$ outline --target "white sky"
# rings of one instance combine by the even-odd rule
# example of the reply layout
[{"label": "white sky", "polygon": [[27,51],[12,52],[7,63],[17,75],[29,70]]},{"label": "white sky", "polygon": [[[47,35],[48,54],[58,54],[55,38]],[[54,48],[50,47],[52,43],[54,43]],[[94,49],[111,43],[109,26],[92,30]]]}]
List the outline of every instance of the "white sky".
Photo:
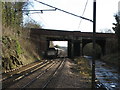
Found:
[{"label": "white sky", "polygon": [[63,47],[63,46],[67,47],[68,46],[68,42],[66,41],[53,41],[54,45],[58,45]]},{"label": "white sky", "polygon": [[[84,20],[83,19],[79,27],[79,23],[81,19],[81,18],[76,17],[65,13],[57,10],[58,11],[51,11],[43,12],[43,14],[39,13],[40,14],[31,14],[31,17],[36,21],[43,24],[45,26],[42,28],[51,29],[65,30],[74,31],[91,32],[92,32],[92,30],[93,24],[91,22]],[[115,20],[113,16],[115,14],[118,12],[118,4],[119,0],[96,0],[97,2],[97,13],[96,21],[97,19],[96,31],[98,32],[102,32],[99,30],[109,28],[107,29],[112,29],[112,23],[116,21]],[[87,0],[40,0],[40,1],[56,7],[70,12],[81,16],[83,12],[85,5],[85,4]],[[93,0],[88,0],[88,4],[87,5],[86,10],[83,17],[89,18],[89,19],[93,20]],[[46,6],[34,1],[34,9],[38,10],[45,9],[51,9],[50,7]],[[33,9],[32,7],[31,9]]]},{"label": "white sky", "polygon": [[[81,18],[76,17],[65,13],[57,10],[58,11],[51,11],[43,12],[43,14],[39,13],[40,14],[31,14],[31,18],[32,18],[39,23],[41,23],[43,26],[43,28],[50,29],[65,30],[74,31],[91,32],[93,31],[93,24],[91,22],[84,20],[83,19],[79,27],[79,23],[81,19]],[[120,0],[96,0],[96,11],[97,9],[96,16],[96,30],[97,32],[101,32],[101,30],[106,29],[111,29],[112,31],[112,23],[115,23],[114,14],[116,14],[118,11],[118,3]],[[85,4],[87,0],[40,0],[40,1],[45,3],[56,7],[70,12],[80,16],[82,15],[85,5]],[[89,19],[93,20],[93,0],[88,0],[88,4],[87,5],[86,10],[83,17],[89,18]],[[33,0],[34,9],[38,10],[45,9],[51,9],[50,7],[43,5]],[[33,9],[32,7],[31,9]]]}]

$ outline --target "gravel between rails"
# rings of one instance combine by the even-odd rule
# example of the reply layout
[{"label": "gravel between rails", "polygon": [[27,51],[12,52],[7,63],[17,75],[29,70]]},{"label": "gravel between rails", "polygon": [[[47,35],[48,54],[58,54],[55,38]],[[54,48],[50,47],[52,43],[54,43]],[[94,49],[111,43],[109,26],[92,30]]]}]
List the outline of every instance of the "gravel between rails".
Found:
[{"label": "gravel between rails", "polygon": [[[12,71],[5,73],[2,74],[2,79],[0,81],[6,80],[8,78],[19,72],[23,72],[24,71],[32,68],[33,66],[34,67],[46,61],[40,62],[42,61],[38,61],[33,63],[32,63],[22,67],[20,67]],[[32,67],[31,67],[31,66],[32,66]]]},{"label": "gravel between rails", "polygon": [[[46,62],[46,63],[38,65],[36,67],[29,70],[25,70],[27,71],[21,73],[17,72],[13,77],[9,78],[1,83],[3,83],[3,85],[2,85],[4,89],[8,87],[9,87],[17,82],[27,76],[35,72],[40,69],[41,69],[45,66],[49,64],[50,64],[50,62]],[[18,74],[17,75],[17,73],[18,73]]]},{"label": "gravel between rails", "polygon": [[39,78],[33,83],[28,87],[26,88],[41,88],[42,89],[47,80],[50,78],[51,74],[55,71],[58,66],[59,66],[60,62],[56,61],[55,63],[56,63],[52,68],[47,71],[44,75]]},{"label": "gravel between rails", "polygon": [[20,88],[25,85],[25,84],[29,82],[34,78],[37,76],[43,71],[47,68],[51,66],[49,65],[51,65],[55,62],[51,62],[53,63],[46,65],[48,66],[41,68],[43,69],[40,69],[29,75],[27,76],[26,74],[26,77],[25,77],[14,84],[7,89],[12,88]]}]

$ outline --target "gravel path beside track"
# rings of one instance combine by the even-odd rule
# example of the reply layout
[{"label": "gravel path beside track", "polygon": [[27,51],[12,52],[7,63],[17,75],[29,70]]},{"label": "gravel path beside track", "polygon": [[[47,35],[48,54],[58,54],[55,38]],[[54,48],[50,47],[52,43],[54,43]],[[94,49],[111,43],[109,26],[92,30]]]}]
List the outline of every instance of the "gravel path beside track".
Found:
[{"label": "gravel path beside track", "polygon": [[75,70],[71,69],[77,65],[75,64],[70,60],[68,59],[65,64],[64,66],[57,75],[51,82],[48,87],[49,88],[82,88],[80,89],[86,88],[90,88],[91,87],[90,84],[91,86],[90,80],[91,79],[84,76],[79,73],[74,71]]}]

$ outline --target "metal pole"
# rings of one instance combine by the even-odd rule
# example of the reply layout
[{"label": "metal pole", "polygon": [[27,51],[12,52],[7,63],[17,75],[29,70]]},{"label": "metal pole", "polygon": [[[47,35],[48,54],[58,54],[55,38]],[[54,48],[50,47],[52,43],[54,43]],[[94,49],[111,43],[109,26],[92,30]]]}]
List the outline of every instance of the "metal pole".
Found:
[{"label": "metal pole", "polygon": [[95,42],[96,44],[95,40],[96,28],[96,0],[94,0],[93,3],[93,52],[92,65],[92,90],[96,89],[95,88]]}]

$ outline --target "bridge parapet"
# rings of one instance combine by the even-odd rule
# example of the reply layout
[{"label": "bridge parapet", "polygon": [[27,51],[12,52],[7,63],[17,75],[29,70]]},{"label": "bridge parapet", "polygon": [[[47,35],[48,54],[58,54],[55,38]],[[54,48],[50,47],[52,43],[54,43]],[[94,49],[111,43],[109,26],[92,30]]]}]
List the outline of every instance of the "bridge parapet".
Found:
[{"label": "bridge parapet", "polygon": [[[31,33],[34,34],[39,35],[43,35],[56,36],[63,36],[71,38],[73,37],[71,36],[76,37],[91,37],[89,38],[93,37],[93,33],[91,32],[85,32],[75,31],[71,31],[57,30],[43,29],[41,29],[31,28]],[[116,35],[113,33],[96,33],[96,39],[97,37],[100,38],[116,38]]]}]

